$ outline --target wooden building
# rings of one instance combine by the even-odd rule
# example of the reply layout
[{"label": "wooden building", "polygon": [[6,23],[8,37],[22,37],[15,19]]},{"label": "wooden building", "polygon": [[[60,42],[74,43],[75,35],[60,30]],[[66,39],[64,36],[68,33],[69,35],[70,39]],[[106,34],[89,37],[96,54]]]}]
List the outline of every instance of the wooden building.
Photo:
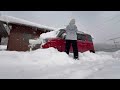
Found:
[{"label": "wooden building", "polygon": [[[40,34],[48,32],[55,30],[55,28],[53,28],[41,25],[34,23],[24,20],[9,16],[0,16],[0,22],[1,22],[3,27],[5,27],[6,24],[6,30],[7,33],[4,32],[4,34],[1,33],[2,36],[8,36],[8,41],[7,50],[14,51],[26,51],[30,50],[29,43],[29,39],[34,39],[39,37],[40,35]],[[39,47],[35,48],[35,49],[40,48],[40,45],[37,46]],[[5,31],[5,30],[1,30],[3,31]],[[1,29],[1,26],[0,28]]]}]

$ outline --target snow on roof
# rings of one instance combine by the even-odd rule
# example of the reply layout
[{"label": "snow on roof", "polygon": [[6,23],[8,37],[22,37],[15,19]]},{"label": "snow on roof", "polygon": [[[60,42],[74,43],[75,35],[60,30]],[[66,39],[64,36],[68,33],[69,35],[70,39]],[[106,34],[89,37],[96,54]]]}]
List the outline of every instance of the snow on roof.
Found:
[{"label": "snow on roof", "polygon": [[49,30],[57,30],[57,28],[50,27],[42,25],[35,23],[25,20],[14,17],[5,15],[1,15],[0,17],[0,21],[2,21],[8,23],[14,23],[23,24],[29,26],[40,28],[41,28]]}]

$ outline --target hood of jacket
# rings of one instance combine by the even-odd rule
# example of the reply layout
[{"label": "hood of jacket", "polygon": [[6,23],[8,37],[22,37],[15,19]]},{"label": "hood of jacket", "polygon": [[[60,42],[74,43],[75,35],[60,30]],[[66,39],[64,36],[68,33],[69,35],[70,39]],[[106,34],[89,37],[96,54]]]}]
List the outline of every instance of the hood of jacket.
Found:
[{"label": "hood of jacket", "polygon": [[75,25],[75,19],[72,19],[69,24],[70,25]]}]

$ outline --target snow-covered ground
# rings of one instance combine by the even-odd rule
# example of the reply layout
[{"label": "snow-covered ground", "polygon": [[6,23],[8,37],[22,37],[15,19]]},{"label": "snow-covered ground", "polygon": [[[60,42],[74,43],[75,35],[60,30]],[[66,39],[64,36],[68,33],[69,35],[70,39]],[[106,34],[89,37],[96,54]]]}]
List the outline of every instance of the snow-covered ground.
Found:
[{"label": "snow-covered ground", "polygon": [[3,79],[81,79],[88,78],[86,79],[95,78],[103,78],[101,79],[108,78],[120,78],[120,51],[112,52],[105,52],[99,51],[101,52],[91,53],[89,52],[79,53],[79,56],[80,60],[77,60],[77,61],[72,58],[73,56],[72,52],[69,57],[65,52],[59,52],[55,49],[53,48],[43,49],[39,49],[34,51],[28,52],[7,51],[5,51],[6,46],[0,46],[0,78]]},{"label": "snow-covered ground", "polygon": [[5,51],[7,49],[7,45],[0,45],[0,51]]}]

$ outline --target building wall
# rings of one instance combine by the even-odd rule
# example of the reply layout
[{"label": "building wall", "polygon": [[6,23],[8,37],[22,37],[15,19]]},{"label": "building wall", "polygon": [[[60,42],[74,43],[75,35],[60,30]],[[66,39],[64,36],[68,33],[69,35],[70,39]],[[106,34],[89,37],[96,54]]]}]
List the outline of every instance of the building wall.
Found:
[{"label": "building wall", "polygon": [[33,39],[39,37],[42,32],[43,34],[42,30],[43,32],[42,28],[41,30],[38,30],[35,28],[30,27],[22,25],[12,24],[12,28],[11,28],[9,37],[8,42],[7,50],[16,51],[28,51],[29,49],[28,44],[29,46],[29,39]]}]

